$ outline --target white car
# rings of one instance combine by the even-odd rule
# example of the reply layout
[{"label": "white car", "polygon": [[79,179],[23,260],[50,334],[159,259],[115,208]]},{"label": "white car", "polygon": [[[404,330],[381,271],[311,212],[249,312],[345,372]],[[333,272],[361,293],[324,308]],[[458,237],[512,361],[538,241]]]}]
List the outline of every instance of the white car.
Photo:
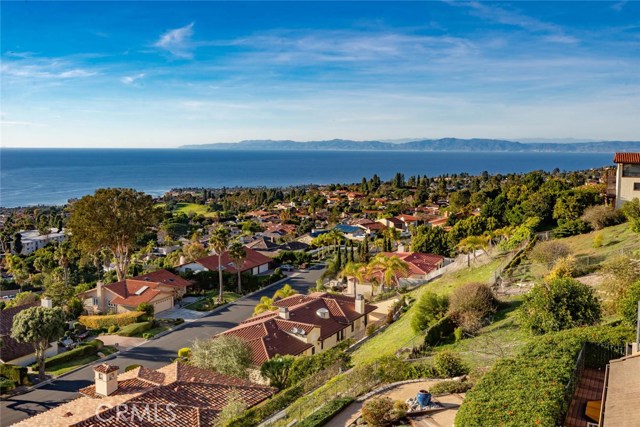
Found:
[{"label": "white car", "polygon": [[293,265],[285,264],[280,267],[280,269],[283,271],[293,271],[294,269]]}]

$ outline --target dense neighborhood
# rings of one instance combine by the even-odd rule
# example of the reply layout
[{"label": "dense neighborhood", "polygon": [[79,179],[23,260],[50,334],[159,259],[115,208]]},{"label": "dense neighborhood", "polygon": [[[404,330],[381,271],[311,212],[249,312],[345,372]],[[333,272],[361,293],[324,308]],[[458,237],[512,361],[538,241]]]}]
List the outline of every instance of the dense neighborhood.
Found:
[{"label": "dense neighborhood", "polygon": [[[628,426],[640,392],[640,354],[636,334],[640,295],[640,153],[616,153],[613,167],[576,172],[560,171],[502,175],[395,176],[385,182],[375,175],[358,183],[280,188],[175,188],[157,199],[131,189],[102,189],[65,205],[0,210],[0,245],[3,253],[0,312],[0,387],[4,425],[35,426],[291,426],[419,425],[426,426],[534,425],[579,427]],[[94,382],[75,389],[75,400],[60,398],[40,408],[22,407],[21,397],[60,383],[76,371],[91,375]],[[127,366],[113,364],[134,349],[175,336],[182,346],[168,358],[150,351]],[[151,425],[145,417],[151,412],[158,418]],[[223,326],[207,327],[208,320],[221,322]]]}]

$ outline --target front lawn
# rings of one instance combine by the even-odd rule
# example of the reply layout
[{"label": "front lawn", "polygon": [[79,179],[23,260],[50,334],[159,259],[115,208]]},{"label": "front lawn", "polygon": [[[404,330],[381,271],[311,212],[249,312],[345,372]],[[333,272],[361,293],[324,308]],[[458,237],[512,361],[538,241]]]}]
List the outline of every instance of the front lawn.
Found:
[{"label": "front lawn", "polygon": [[[208,311],[212,310],[218,306],[214,303],[218,295],[218,290],[213,290],[208,292],[207,292],[203,298],[195,302],[183,307],[190,310],[203,311]],[[233,292],[224,292],[223,295],[225,303],[229,303],[234,301],[241,297],[241,295],[237,293]]]},{"label": "front lawn", "polygon": [[[68,372],[76,368],[93,362],[102,358],[96,354],[92,354],[67,361],[55,364],[51,366],[46,368],[46,373],[53,376],[58,376]],[[116,352],[118,350],[112,346],[104,346],[98,351],[106,356],[107,356]]]}]

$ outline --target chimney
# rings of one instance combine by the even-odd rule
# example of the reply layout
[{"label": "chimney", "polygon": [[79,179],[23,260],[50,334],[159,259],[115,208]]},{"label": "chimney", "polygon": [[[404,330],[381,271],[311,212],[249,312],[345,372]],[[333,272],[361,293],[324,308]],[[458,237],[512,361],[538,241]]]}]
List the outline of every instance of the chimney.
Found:
[{"label": "chimney", "polygon": [[41,306],[47,308],[53,308],[53,306],[51,298],[47,297],[45,297],[41,299]]},{"label": "chimney", "polygon": [[179,260],[179,264],[182,265],[186,264],[186,258],[182,255],[181,255]]},{"label": "chimney", "polygon": [[289,310],[288,307],[280,307],[279,310],[279,317],[280,317],[286,320],[289,320],[290,316]]},{"label": "chimney", "polygon": [[405,245],[403,244],[398,244],[397,248],[397,252],[400,253],[406,252],[405,251]]},{"label": "chimney", "polygon": [[114,393],[118,388],[118,379],[117,381],[119,367],[105,363],[103,363],[94,367],[95,379],[95,391],[97,395],[108,396]]},{"label": "chimney", "polygon": [[360,314],[364,314],[365,312],[365,302],[364,298],[362,294],[357,294],[355,298],[355,311]]}]

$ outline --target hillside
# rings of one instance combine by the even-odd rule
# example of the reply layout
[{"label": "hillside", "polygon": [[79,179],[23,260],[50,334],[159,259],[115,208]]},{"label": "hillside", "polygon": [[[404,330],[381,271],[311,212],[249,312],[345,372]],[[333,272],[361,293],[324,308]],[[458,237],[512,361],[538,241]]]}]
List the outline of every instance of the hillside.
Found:
[{"label": "hillside", "polygon": [[492,139],[471,139],[443,138],[441,139],[428,139],[403,142],[384,142],[375,140],[367,141],[358,141],[338,139],[319,141],[266,140],[247,140],[234,143],[217,143],[197,145],[186,145],[179,147],[185,149],[232,150],[341,150],[349,151],[368,150],[396,151],[400,150],[417,151],[460,151],[471,152],[480,151],[503,152],[568,152],[581,153],[594,152],[611,153],[617,151],[640,151],[640,141],[608,141],[565,143],[524,143],[516,141]]}]

